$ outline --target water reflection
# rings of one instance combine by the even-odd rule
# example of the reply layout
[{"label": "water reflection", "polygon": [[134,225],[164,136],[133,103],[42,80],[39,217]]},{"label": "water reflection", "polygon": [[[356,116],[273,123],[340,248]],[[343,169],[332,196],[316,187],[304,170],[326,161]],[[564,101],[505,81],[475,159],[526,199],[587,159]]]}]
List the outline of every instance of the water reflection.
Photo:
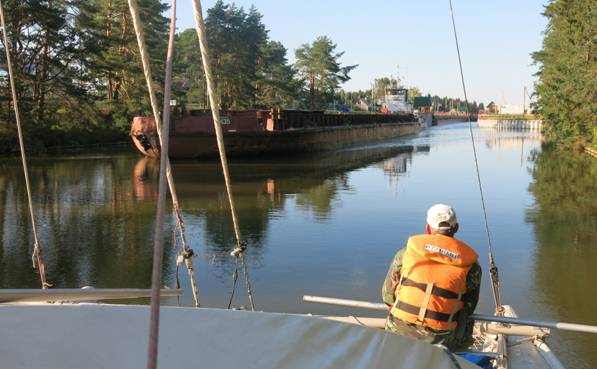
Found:
[{"label": "water reflection", "polygon": [[517,133],[519,134],[514,133],[509,135],[498,134],[494,133],[489,135],[485,140],[485,144],[487,148],[494,150],[506,149],[519,148],[524,147],[525,143],[540,141],[542,138],[542,134],[536,132]]},{"label": "water reflection", "polygon": [[411,165],[413,153],[421,153],[425,155],[429,154],[430,150],[430,145],[420,145],[418,146],[414,146],[412,152],[411,151],[399,154],[392,158],[386,160],[377,166],[381,168],[388,178],[390,187],[397,191],[398,187],[399,177],[406,173]]},{"label": "water reflection", "polygon": [[[527,211],[527,221],[533,225],[536,241],[536,246],[533,276],[536,287],[536,297],[546,316],[565,321],[575,321],[596,325],[597,296],[595,292],[595,278],[591,278],[597,264],[597,178],[597,161],[587,155],[551,150],[534,153],[533,181],[530,189],[537,203]],[[590,335],[563,334],[561,339],[580,343],[573,352],[568,352],[568,357],[574,363],[569,367],[583,367],[584,360],[577,357],[590,358],[593,362],[597,362],[597,352],[595,352],[595,338]]]},{"label": "water reflection", "polygon": [[133,183],[133,195],[136,199],[143,200],[148,200],[153,198],[157,198],[158,190],[155,179],[159,174],[159,162],[143,156],[135,165],[133,169],[132,179]]},{"label": "water reflection", "polygon": [[[136,156],[125,155],[35,160],[31,162],[32,191],[44,248],[49,279],[58,287],[79,287],[85,285],[100,287],[145,287],[149,285],[151,269],[151,241],[159,164],[153,160]],[[261,267],[270,222],[285,212],[290,201],[294,209],[314,215],[315,221],[326,221],[340,200],[338,194],[352,190],[347,173],[393,157],[405,159],[416,149],[412,145],[344,150],[324,155],[294,159],[234,163],[232,167],[234,191],[243,239],[248,243],[248,259],[252,267]],[[233,261],[229,254],[234,244],[232,226],[219,163],[183,163],[174,164],[173,169],[185,218],[191,225],[201,227],[191,238],[193,245],[211,265],[213,276],[226,282],[233,267]],[[37,288],[37,278],[31,266],[31,229],[27,215],[25,190],[19,161],[5,160],[0,163],[0,284],[4,288]],[[173,281],[175,251],[171,240],[167,240],[164,271],[167,284]],[[171,224],[167,224],[167,232],[172,230]]]},{"label": "water reflection", "polygon": [[[323,222],[330,218],[331,214],[340,204],[339,193],[350,193],[353,189],[348,178],[347,173],[393,157],[409,157],[415,149],[413,146],[366,148],[345,150],[314,156],[290,159],[253,162],[235,162],[231,169],[235,199],[239,220],[241,235],[248,244],[248,260],[253,267],[263,266],[263,249],[271,220],[283,216],[290,203],[291,211],[297,210],[312,215],[315,222]],[[200,219],[203,224],[204,258],[210,262],[214,268],[214,274],[221,278],[227,278],[234,267],[234,260],[228,256],[234,245],[234,237],[228,205],[223,186],[223,179],[219,171],[219,164],[202,164],[181,163],[173,165],[184,212]],[[152,182],[142,182],[152,186]]]},{"label": "water reflection", "polygon": [[[400,139],[371,147],[326,153],[311,157],[245,161],[233,161],[231,169],[242,235],[249,243],[247,254],[258,310],[322,314],[372,314],[364,311],[298,303],[301,294],[315,294],[378,301],[379,287],[394,253],[410,235],[421,230],[426,207],[438,201],[456,205],[462,226],[460,237],[476,247],[486,271],[485,238],[467,123],[425,130],[419,137]],[[531,132],[503,131],[476,129],[477,147],[502,285],[503,300],[514,305],[522,317],[596,323],[592,312],[597,310],[594,286],[596,267],[596,162],[587,157],[550,153],[539,154],[540,137]],[[152,236],[157,190],[157,163],[132,154],[88,157],[39,159],[31,160],[33,193],[51,281],[59,287],[148,287],[150,279]],[[231,285],[233,233],[219,164],[206,162],[175,162],[174,172],[191,246],[199,256],[195,263],[203,306],[225,306]],[[38,282],[30,261],[31,239],[21,167],[17,160],[0,160],[0,286],[4,288],[37,287]],[[592,336],[557,336],[554,349],[570,367],[587,368],[597,359]],[[165,283],[173,284],[175,250],[168,236],[164,269]],[[493,307],[485,277],[479,311],[487,314]],[[183,304],[191,304],[187,277],[182,272]]]},{"label": "water reflection", "polygon": [[[88,284],[103,287],[125,286],[136,287],[149,285],[151,255],[148,236],[153,222],[149,214],[154,206],[149,203],[136,201],[129,180],[124,180],[130,171],[130,158],[125,157],[108,158],[82,158],[78,160],[32,160],[31,165],[31,183],[41,240],[44,248],[49,279],[58,287],[77,287]],[[2,242],[0,265],[0,285],[5,288],[37,287],[37,279],[32,269],[30,256],[32,241],[22,174],[18,161],[3,161],[1,165],[0,218],[0,234]],[[168,251],[167,259],[172,257]]]}]

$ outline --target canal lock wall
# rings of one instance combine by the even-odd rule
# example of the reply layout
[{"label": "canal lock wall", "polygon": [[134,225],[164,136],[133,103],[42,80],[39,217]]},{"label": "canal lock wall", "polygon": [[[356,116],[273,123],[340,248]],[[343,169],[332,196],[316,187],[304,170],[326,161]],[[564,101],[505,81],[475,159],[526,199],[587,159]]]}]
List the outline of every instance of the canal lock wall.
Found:
[{"label": "canal lock wall", "polygon": [[526,120],[528,119],[499,119],[487,118],[479,117],[478,122],[479,127],[484,128],[511,129],[516,129],[536,131],[540,131],[542,126],[542,120],[538,119]]}]

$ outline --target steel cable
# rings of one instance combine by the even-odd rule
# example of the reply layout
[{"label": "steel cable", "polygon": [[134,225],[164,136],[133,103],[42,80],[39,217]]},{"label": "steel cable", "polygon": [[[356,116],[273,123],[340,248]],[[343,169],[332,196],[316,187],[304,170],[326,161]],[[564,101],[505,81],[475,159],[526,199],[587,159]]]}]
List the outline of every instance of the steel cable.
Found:
[{"label": "steel cable", "polygon": [[453,30],[458,58],[460,75],[465,102],[468,119],[468,126],[472,145],[477,181],[483,212],[485,229],[486,233],[489,253],[490,274],[494,301],[497,313],[502,313],[502,308],[500,299],[498,267],[495,263],[492,242],[488,220],[485,200],[479,166],[478,158],[474,136],[468,100],[466,85],[464,77],[461,54],[456,26],[452,0],[449,0],[449,3]]}]

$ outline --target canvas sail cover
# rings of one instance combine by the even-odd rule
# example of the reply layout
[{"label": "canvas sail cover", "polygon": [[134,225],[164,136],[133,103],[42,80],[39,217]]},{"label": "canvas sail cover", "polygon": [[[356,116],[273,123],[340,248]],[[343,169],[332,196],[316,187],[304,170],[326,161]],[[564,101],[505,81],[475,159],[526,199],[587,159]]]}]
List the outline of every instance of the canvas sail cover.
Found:
[{"label": "canvas sail cover", "polygon": [[[306,368],[369,369],[472,369],[476,366],[450,355],[437,347],[379,330],[302,315],[223,310],[162,307],[160,321],[160,334],[158,367],[165,369],[189,369],[194,368],[217,369],[265,369],[269,368],[292,369]],[[144,368],[146,363],[149,317],[149,307],[143,306],[80,304],[81,305],[0,306],[0,367],[14,369],[36,368],[53,369],[97,369]]]}]

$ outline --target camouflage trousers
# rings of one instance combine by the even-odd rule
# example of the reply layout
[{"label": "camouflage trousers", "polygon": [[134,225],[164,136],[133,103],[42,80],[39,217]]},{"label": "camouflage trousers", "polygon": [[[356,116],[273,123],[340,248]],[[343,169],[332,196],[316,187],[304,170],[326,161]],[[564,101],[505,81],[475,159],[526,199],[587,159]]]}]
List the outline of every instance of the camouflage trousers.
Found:
[{"label": "camouflage trousers", "polygon": [[453,332],[449,331],[435,331],[424,327],[409,323],[404,322],[390,315],[389,315],[386,321],[385,330],[408,337],[426,342],[430,344],[438,344],[443,345],[452,351],[459,345],[457,345],[453,336]]}]

